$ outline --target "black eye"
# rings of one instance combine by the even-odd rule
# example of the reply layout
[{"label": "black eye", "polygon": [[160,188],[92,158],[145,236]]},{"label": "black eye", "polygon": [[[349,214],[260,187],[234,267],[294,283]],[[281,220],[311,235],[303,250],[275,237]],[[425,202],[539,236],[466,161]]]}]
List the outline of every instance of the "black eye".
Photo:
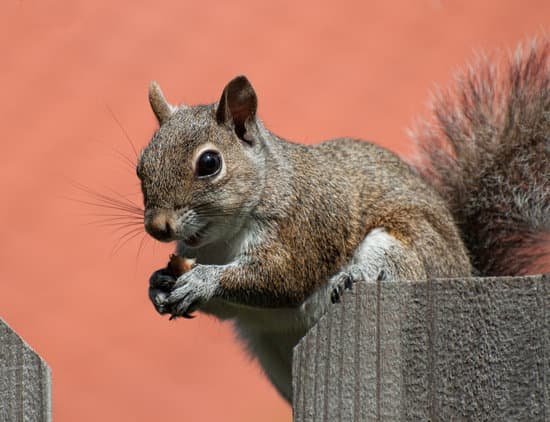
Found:
[{"label": "black eye", "polygon": [[198,159],[196,165],[196,173],[198,177],[205,177],[212,176],[216,174],[220,171],[222,163],[221,157],[219,153],[215,151],[209,150],[202,153]]}]

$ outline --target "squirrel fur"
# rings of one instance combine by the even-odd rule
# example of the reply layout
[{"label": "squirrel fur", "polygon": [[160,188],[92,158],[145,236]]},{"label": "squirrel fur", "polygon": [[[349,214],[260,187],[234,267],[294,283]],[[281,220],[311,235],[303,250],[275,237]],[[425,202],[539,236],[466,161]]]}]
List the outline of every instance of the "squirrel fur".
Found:
[{"label": "squirrel fur", "polygon": [[550,271],[550,41],[547,39],[519,47],[514,54],[499,61],[484,57],[475,65],[458,75],[455,87],[436,95],[432,107],[434,117],[418,124],[412,135],[423,151],[416,165],[417,169],[445,200],[454,216],[477,273],[483,276],[507,276]]},{"label": "squirrel fur", "polygon": [[493,65],[488,62],[470,72],[458,85],[454,95],[443,96],[434,106],[438,124],[422,123],[414,137],[425,148],[425,160],[414,168],[389,151],[365,141],[342,138],[309,147],[284,140],[268,131],[256,114],[258,100],[250,82],[242,75],[227,83],[218,103],[197,106],[169,105],[157,84],[152,82],[148,99],[161,126],[140,156],[137,168],[144,198],[146,231],[160,241],[176,241],[178,255],[197,259],[194,268],[177,278],[162,268],[151,275],[149,295],[158,313],[189,317],[195,310],[233,321],[237,333],[282,396],[290,402],[292,395],[291,368],[293,346],[353,282],[361,280],[403,281],[442,277],[525,273],[533,258],[523,249],[537,247],[539,257],[549,252],[539,248],[549,230],[549,177],[550,96],[548,42],[514,58],[501,79],[493,78]]}]

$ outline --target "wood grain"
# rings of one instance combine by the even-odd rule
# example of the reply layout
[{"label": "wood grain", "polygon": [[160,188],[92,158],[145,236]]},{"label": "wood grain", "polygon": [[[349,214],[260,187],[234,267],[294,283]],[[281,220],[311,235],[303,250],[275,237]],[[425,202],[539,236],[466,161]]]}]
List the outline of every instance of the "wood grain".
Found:
[{"label": "wood grain", "polygon": [[51,422],[51,379],[49,366],[0,318],[0,422]]},{"label": "wood grain", "polygon": [[294,376],[294,420],[298,422],[315,421],[399,421],[420,420],[443,421],[453,420],[550,421],[549,381],[550,377],[550,276],[542,275],[528,277],[480,278],[404,283],[359,283],[305,336],[295,349]]}]

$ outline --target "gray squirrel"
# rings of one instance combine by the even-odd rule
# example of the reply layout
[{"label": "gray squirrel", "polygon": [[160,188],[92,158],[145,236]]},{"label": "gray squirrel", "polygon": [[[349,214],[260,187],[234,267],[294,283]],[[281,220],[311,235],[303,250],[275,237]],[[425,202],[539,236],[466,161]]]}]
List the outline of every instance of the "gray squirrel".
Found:
[{"label": "gray squirrel", "polygon": [[260,364],[268,378],[286,400],[292,401],[291,365],[292,350],[298,341],[341,295],[358,280],[406,281],[440,277],[522,274],[550,253],[544,236],[550,231],[550,86],[549,43],[545,42],[513,57],[499,74],[491,62],[483,63],[465,75],[454,90],[440,97],[434,107],[435,118],[420,124],[413,137],[424,148],[423,161],[415,169],[394,154],[369,142],[351,139],[335,139],[311,147],[289,142],[268,131],[257,116],[257,95],[246,77],[240,76],[227,83],[218,103],[194,106],[168,104],[156,82],[150,85],[149,100],[160,127],[139,157],[137,171],[144,197],[146,232],[162,242],[176,241],[177,255],[196,259],[196,266],[177,278],[163,267],[150,277],[149,295],[158,313],[189,317],[196,310],[233,322],[238,336]]}]

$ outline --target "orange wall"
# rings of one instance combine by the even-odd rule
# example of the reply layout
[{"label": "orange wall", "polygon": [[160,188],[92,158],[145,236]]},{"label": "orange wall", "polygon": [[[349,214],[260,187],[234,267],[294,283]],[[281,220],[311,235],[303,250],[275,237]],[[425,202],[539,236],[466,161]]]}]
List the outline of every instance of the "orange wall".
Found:
[{"label": "orange wall", "polygon": [[139,253],[141,234],[113,254],[113,249],[123,231],[91,224],[104,212],[66,198],[89,199],[71,185],[76,181],[106,193],[110,189],[140,200],[135,172],[117,155],[116,150],[134,159],[133,153],[111,111],[138,148],[145,145],[156,126],[145,97],[149,80],[158,79],[170,100],[191,103],[216,101],[225,83],[238,73],[248,74],[259,95],[259,113],[270,129],[283,136],[310,143],[329,137],[345,135],[367,138],[406,154],[412,151],[404,132],[415,116],[424,111],[430,88],[451,81],[452,71],[481,50],[508,49],[527,36],[543,34],[550,24],[550,3],[546,0],[447,0],[339,1],[330,5],[317,1],[264,2],[247,0],[228,2],[172,0],[143,1],[71,0],[1,0],[0,9],[2,160],[0,167],[0,249],[0,314],[46,358],[53,370],[55,421],[143,421],[162,420],[289,421],[291,412],[233,340],[229,327],[206,317],[168,322],[154,313],[146,293],[148,274],[165,264],[170,249],[146,239]]}]

